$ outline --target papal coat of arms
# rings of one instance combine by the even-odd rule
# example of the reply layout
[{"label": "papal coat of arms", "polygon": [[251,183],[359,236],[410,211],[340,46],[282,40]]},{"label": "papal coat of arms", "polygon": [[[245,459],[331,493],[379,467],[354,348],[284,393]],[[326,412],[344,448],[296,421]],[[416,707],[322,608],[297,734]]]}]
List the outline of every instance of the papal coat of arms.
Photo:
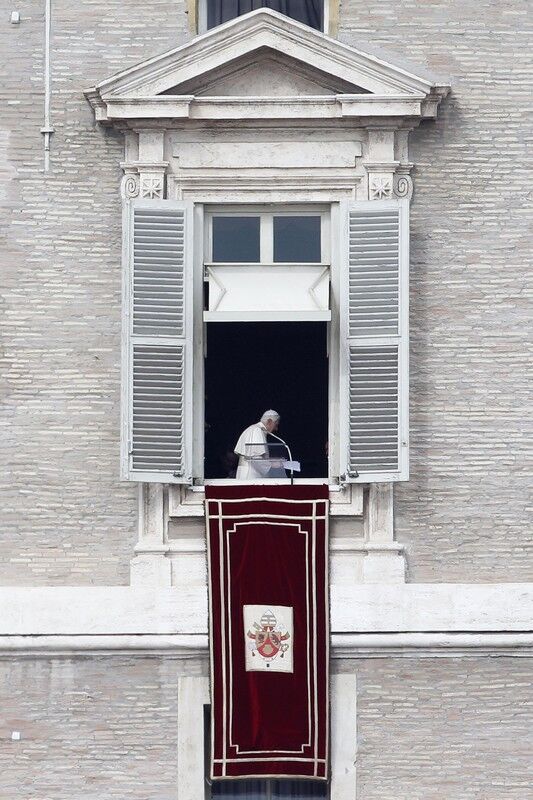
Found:
[{"label": "papal coat of arms", "polygon": [[293,648],[293,612],[292,607],[282,606],[275,606],[245,605],[243,609],[245,639],[246,671],[259,671],[292,672],[293,668],[292,652]]}]

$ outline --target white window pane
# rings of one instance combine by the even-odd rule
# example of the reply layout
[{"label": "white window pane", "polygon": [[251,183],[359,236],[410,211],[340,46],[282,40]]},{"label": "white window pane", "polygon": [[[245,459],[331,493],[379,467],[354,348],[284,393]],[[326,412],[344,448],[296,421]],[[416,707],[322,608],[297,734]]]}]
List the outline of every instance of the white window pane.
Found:
[{"label": "white window pane", "polygon": [[214,216],[212,222],[213,252],[213,261],[221,263],[256,263],[260,261],[260,216]]},{"label": "white window pane", "polygon": [[321,263],[321,216],[287,216],[274,216],[274,261],[284,263]]}]

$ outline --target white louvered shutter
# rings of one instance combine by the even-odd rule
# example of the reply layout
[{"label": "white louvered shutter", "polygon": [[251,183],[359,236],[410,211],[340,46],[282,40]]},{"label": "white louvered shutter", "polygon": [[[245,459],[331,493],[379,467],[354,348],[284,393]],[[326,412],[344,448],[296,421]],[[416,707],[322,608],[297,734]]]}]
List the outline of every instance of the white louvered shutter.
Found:
[{"label": "white louvered shutter", "polygon": [[344,257],[341,272],[340,299],[340,384],[341,471],[348,481],[373,482],[408,479],[408,270],[409,251],[408,230],[408,202],[403,200],[346,203],[343,216]]},{"label": "white louvered shutter", "polygon": [[188,483],[191,479],[192,368],[192,208],[190,204],[167,200],[134,200],[126,205],[124,222],[126,274],[124,292],[124,332],[122,477],[129,480],[180,483]]}]

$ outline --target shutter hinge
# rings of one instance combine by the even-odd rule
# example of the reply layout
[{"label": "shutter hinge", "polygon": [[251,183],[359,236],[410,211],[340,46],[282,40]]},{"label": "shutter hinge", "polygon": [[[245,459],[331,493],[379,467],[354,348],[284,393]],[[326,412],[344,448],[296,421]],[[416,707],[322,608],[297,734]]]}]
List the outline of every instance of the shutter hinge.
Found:
[{"label": "shutter hinge", "polygon": [[347,469],[346,475],[342,477],[346,478],[345,479],[345,482],[348,482],[349,479],[357,479],[359,476],[359,472],[356,470]]},{"label": "shutter hinge", "polygon": [[185,483],[192,486],[194,482],[194,481],[193,477],[189,475],[185,477],[183,471],[179,472],[175,470],[172,474],[174,478],[183,479],[183,483]]},{"label": "shutter hinge", "polygon": [[359,477],[359,473],[356,471],[353,472],[347,469],[347,472],[342,474],[338,477],[338,484],[342,487],[348,486],[352,479],[356,479]]}]

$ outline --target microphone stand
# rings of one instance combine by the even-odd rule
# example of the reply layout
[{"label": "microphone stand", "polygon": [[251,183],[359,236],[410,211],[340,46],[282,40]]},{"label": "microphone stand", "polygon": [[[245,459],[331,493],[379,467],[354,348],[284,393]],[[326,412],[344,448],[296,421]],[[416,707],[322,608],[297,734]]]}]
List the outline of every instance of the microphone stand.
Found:
[{"label": "microphone stand", "polygon": [[291,462],[290,477],[291,485],[294,485],[294,474],[292,466],[292,454],[290,449],[287,443],[282,439],[275,434],[267,430],[267,434],[271,436],[277,440],[283,445],[284,445],[288,453],[289,457],[289,461]]}]

